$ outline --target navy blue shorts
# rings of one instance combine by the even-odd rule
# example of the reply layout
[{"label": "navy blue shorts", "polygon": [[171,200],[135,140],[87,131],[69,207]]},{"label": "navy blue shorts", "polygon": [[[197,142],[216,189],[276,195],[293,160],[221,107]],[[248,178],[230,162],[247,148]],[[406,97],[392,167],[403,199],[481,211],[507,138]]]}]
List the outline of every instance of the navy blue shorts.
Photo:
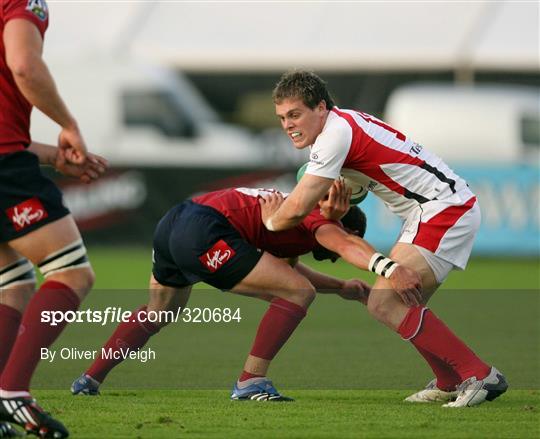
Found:
[{"label": "navy blue shorts", "polygon": [[221,213],[211,207],[200,205],[188,200],[172,208],[159,222],[154,233],[153,252],[153,275],[160,284],[173,287],[183,287],[202,281],[222,290],[230,290],[249,274],[261,258],[263,253],[245,240]]},{"label": "navy blue shorts", "polygon": [[7,242],[23,236],[47,224],[57,220],[69,214],[69,210],[63,205],[62,194],[53,182],[41,173],[38,157],[34,154],[27,151],[21,151],[0,156],[0,242]]}]

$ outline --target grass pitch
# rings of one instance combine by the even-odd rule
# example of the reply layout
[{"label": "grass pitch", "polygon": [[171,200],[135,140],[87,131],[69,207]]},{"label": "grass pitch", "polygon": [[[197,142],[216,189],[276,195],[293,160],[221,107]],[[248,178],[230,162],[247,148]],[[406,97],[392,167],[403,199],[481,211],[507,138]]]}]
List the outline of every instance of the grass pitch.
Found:
[{"label": "grass pitch", "polygon": [[401,402],[408,392],[387,390],[292,390],[287,393],[298,399],[293,403],[272,403],[230,402],[226,391],[209,390],[205,391],[139,391],[107,392],[99,397],[68,397],[65,392],[54,391],[38,392],[44,403],[68,424],[72,437],[89,438],[267,438],[284,437],[299,438],[538,438],[540,433],[538,408],[540,404],[540,391],[513,390],[491,403],[486,403],[476,408],[460,410],[442,408],[436,404],[419,405]]},{"label": "grass pitch", "polygon": [[[228,400],[229,389],[240,370],[266,303],[209,290],[203,286],[193,292],[189,307],[239,307],[242,313],[242,323],[216,324],[171,324],[147,344],[157,352],[157,360],[144,363],[126,361],[111,373],[97,398],[69,396],[69,384],[90,364],[86,360],[73,360],[41,364],[34,380],[35,394],[46,408],[58,416],[71,431],[73,437],[89,438],[234,437],[431,437],[535,438],[540,436],[540,351],[540,331],[538,327],[540,306],[538,262],[533,260],[479,260],[472,260],[467,272],[451,274],[443,290],[436,294],[429,306],[442,318],[488,362],[496,365],[508,378],[511,388],[502,398],[473,409],[448,410],[437,404],[419,405],[402,402],[404,397],[424,386],[432,374],[412,348],[368,316],[362,305],[327,295],[318,297],[305,320],[273,363],[270,374],[279,390],[297,400],[293,403],[236,403]],[[93,249],[90,254],[98,279],[95,289],[85,305],[91,308],[118,304],[130,310],[145,302],[150,260],[148,249]],[[71,324],[56,345],[99,349],[115,326]],[[364,277],[365,273],[343,264],[320,264],[308,259],[310,265],[343,278]]]}]

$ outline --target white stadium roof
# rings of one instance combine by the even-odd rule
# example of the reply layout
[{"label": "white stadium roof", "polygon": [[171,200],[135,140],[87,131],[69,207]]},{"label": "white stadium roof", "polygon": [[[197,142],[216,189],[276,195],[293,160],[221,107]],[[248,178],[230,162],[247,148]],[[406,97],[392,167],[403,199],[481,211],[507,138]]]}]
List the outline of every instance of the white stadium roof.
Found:
[{"label": "white stadium roof", "polygon": [[306,67],[322,70],[354,70],[453,69],[460,68],[529,71],[540,71],[539,50],[539,3],[535,1],[438,1],[306,2],[265,1],[237,2],[216,1],[212,2],[69,2],[50,0],[51,24],[47,40],[47,54],[93,51],[110,51],[118,55],[125,53],[166,63],[188,71],[210,71],[281,70],[293,67]]}]

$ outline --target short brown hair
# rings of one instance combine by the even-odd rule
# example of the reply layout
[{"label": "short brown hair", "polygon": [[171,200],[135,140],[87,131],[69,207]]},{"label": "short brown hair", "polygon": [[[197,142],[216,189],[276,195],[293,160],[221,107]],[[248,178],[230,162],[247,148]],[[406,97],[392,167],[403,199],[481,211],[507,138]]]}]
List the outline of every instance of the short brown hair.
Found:
[{"label": "short brown hair", "polygon": [[332,109],[335,104],[333,99],[326,88],[327,83],[314,73],[310,71],[300,70],[292,70],[283,74],[273,91],[273,101],[277,104],[285,99],[298,98],[302,99],[303,103],[313,110],[321,101],[325,101],[327,109]]}]

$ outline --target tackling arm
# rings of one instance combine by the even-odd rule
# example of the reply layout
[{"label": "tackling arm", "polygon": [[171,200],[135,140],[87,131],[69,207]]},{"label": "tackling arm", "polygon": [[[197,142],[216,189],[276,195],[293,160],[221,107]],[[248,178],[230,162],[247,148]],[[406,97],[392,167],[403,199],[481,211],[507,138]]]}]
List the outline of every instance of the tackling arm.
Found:
[{"label": "tackling arm", "polygon": [[325,248],[337,254],[352,265],[367,271],[370,259],[376,251],[367,241],[355,235],[351,235],[341,228],[333,224],[325,224],[318,228],[315,234],[316,240]]},{"label": "tackling arm", "polygon": [[[346,261],[359,268],[365,270],[369,270],[370,259],[376,254],[376,250],[365,240],[357,236],[349,234],[339,227],[332,224],[325,224],[318,228],[315,235],[316,240],[324,247],[340,256]],[[422,284],[420,275],[416,271],[394,262],[394,268],[391,273],[384,276],[390,281],[392,288],[401,298],[406,305],[417,305],[421,300],[421,296],[420,292]]]},{"label": "tackling arm", "polygon": [[302,275],[306,277],[313,285],[316,289],[318,293],[323,293],[336,294],[347,300],[356,300],[366,304],[371,290],[371,286],[363,281],[355,279],[345,280],[318,272],[301,263],[297,263],[294,268]]},{"label": "tackling arm", "polygon": [[261,208],[262,220],[269,231],[280,231],[289,229],[294,227],[301,223],[304,218],[310,213],[317,204],[325,195],[332,185],[333,179],[306,174],[302,178],[293,191],[285,200],[280,202],[277,195],[271,195],[265,199],[261,199]]}]

